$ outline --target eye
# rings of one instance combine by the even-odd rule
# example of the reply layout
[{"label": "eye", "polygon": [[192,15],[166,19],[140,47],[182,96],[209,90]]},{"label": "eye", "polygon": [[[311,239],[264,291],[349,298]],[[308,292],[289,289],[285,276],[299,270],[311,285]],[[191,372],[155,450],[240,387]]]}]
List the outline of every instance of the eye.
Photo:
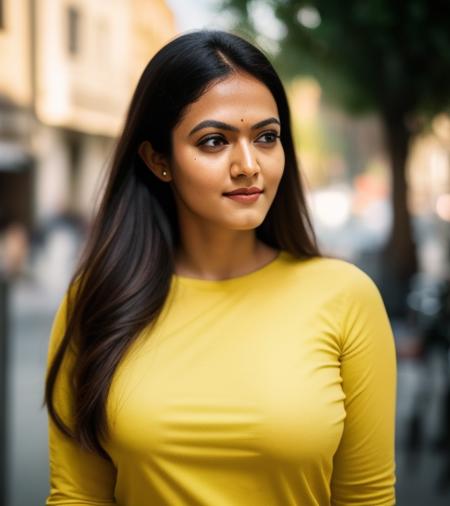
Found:
[{"label": "eye", "polygon": [[276,140],[280,138],[280,134],[279,136],[276,131],[268,131],[270,132],[265,132],[257,138],[257,142],[260,142],[261,139],[263,139],[262,143],[265,144],[273,144],[277,141]]},{"label": "eye", "polygon": [[226,141],[222,136],[217,135],[214,135],[203,138],[198,144],[198,146],[204,146],[208,148],[214,148],[219,147],[223,144],[227,142]]}]

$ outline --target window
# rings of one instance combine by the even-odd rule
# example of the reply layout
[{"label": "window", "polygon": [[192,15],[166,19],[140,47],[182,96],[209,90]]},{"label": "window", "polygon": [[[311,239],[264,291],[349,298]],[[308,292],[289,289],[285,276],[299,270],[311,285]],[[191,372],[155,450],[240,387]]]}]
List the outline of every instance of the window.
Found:
[{"label": "window", "polygon": [[106,20],[101,18],[97,20],[97,36],[96,45],[97,59],[100,65],[105,66],[108,60],[110,55],[110,51],[108,51],[108,44],[110,37],[109,26]]},{"label": "window", "polygon": [[68,45],[68,50],[71,55],[75,55],[79,53],[80,33],[80,14],[78,10],[73,7],[69,7],[67,11],[67,31],[68,37],[67,41]]},{"label": "window", "polygon": [[0,0],[0,30],[5,28],[4,23],[4,4],[3,0]]}]

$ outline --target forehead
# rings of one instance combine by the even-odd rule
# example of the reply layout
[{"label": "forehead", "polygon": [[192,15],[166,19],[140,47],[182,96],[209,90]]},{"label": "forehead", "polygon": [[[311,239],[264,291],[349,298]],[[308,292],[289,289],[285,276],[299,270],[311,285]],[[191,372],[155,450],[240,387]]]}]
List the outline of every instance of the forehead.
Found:
[{"label": "forehead", "polygon": [[184,130],[205,119],[217,119],[237,126],[249,123],[253,123],[271,116],[278,117],[278,111],[276,103],[270,91],[262,82],[247,74],[235,73],[225,79],[210,86],[204,94],[195,102],[188,106],[182,119],[177,128]]}]

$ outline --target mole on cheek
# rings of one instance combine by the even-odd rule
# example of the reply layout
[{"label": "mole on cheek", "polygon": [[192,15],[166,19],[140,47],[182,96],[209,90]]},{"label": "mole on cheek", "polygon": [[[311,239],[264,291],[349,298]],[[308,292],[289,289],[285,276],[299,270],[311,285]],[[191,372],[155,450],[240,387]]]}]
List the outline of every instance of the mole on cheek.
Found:
[{"label": "mole on cheek", "polygon": [[242,117],[240,121],[243,122],[243,118]]}]

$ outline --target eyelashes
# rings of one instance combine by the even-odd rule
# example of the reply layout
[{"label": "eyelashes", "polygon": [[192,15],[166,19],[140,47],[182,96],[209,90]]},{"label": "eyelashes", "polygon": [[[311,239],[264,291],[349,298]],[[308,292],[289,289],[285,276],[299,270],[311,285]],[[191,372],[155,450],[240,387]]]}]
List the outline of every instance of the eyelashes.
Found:
[{"label": "eyelashes", "polygon": [[276,140],[280,138],[280,134],[279,136],[276,132],[266,132],[257,138],[259,139],[262,137],[266,137],[268,136],[272,139],[269,141],[265,143],[269,144],[272,144],[276,142]]},{"label": "eyelashes", "polygon": [[215,142],[216,141],[220,141],[222,142],[226,140],[221,136],[216,135],[212,135],[205,138],[200,141],[197,145],[199,146],[203,146],[211,148],[217,147],[221,144],[208,144],[210,145],[206,144],[211,141]]},{"label": "eyelashes", "polygon": [[[198,142],[197,146],[203,146],[209,148],[214,148],[219,147],[225,144],[228,144],[227,140],[221,135],[215,134],[213,135],[209,135],[203,139]],[[271,145],[275,144],[277,140],[281,136],[274,131],[272,131],[262,133],[257,139],[257,142],[262,144]],[[263,138],[270,139],[267,141],[260,142],[258,141]],[[211,141],[214,144],[206,144]],[[220,144],[214,143],[218,141],[220,142]]]}]

